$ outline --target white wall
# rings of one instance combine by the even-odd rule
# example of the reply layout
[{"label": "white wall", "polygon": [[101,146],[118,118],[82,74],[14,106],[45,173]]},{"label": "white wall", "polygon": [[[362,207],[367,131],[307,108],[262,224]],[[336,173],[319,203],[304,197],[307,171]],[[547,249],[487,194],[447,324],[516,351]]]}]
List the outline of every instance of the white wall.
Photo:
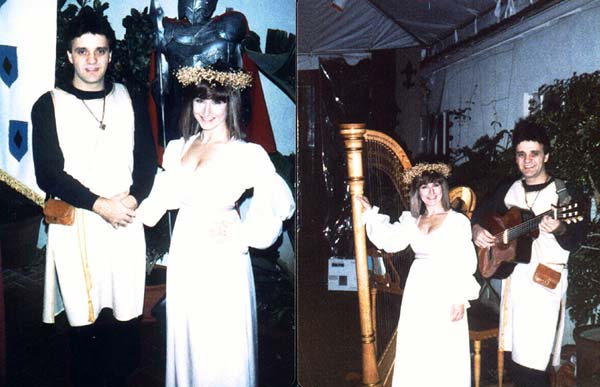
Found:
[{"label": "white wall", "polygon": [[[472,118],[460,124],[456,122],[449,132],[453,137],[451,148],[470,146],[483,135],[493,133],[500,129],[512,129],[516,120],[524,116],[523,94],[535,92],[542,84],[551,84],[557,79],[570,78],[574,72],[580,74],[600,70],[600,2],[596,0],[573,0],[559,3],[559,6],[505,32],[499,37],[493,37],[469,49],[428,74],[428,84],[432,90],[429,108],[431,112],[460,109],[470,107],[471,111],[467,113]],[[563,344],[573,343],[572,331],[575,325],[567,317]],[[491,125],[491,121],[499,121],[503,127],[494,130]]]},{"label": "white wall", "polygon": [[472,145],[480,137],[494,132],[490,122],[495,121],[501,122],[501,129],[512,129],[516,120],[524,115],[523,102],[524,94],[535,92],[541,85],[553,83],[555,79],[569,78],[574,73],[593,72],[600,67],[600,2],[591,0],[572,0],[568,2],[562,2],[556,7],[503,33],[499,38],[488,39],[476,46],[465,50],[465,54],[459,55],[450,63],[429,74],[429,86],[438,97],[429,101],[430,111],[456,110],[471,107],[470,119],[460,125],[456,122],[451,131],[453,137],[452,148]]},{"label": "white wall", "polygon": [[[231,8],[244,14],[247,18],[250,29],[258,34],[261,39],[261,48],[264,53],[267,32],[267,28],[283,30],[296,35],[296,2],[292,0],[220,0],[214,15],[218,15],[225,12],[226,8]],[[269,80],[261,74],[261,81],[274,133],[277,149],[281,154],[288,155],[295,152],[296,107],[287,95]],[[129,0],[125,1],[105,0],[110,5],[105,12],[115,31],[118,39],[122,39],[125,32],[122,22],[123,18],[130,14],[132,7],[142,12],[145,7],[150,7],[150,0]],[[164,0],[160,1],[166,17],[177,18],[177,0]],[[66,4],[77,4],[75,0],[68,0]]]}]

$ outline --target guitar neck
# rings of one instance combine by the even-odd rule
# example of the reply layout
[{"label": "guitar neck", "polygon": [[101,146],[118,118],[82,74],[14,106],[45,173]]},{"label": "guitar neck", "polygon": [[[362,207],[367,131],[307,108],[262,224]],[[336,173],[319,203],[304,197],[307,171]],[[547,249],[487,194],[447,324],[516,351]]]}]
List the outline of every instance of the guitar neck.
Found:
[{"label": "guitar neck", "polygon": [[547,215],[553,216],[554,211],[555,210],[551,209],[544,212],[517,225],[507,229],[500,233],[495,235],[496,239],[505,243],[509,241],[513,240],[521,236],[536,230],[540,223],[543,217]]}]

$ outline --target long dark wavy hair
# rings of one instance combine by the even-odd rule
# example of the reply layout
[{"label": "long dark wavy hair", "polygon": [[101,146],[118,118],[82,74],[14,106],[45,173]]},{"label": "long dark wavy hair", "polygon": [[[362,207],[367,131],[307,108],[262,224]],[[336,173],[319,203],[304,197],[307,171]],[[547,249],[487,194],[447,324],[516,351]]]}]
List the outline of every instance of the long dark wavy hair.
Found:
[{"label": "long dark wavy hair", "polygon": [[211,100],[218,103],[227,103],[226,120],[227,129],[231,138],[243,139],[244,128],[241,113],[241,96],[240,91],[217,83],[210,84],[204,80],[199,83],[183,88],[183,100],[179,124],[179,130],[186,141],[192,136],[202,131],[201,126],[195,118],[193,112],[193,103],[196,98],[207,100]]},{"label": "long dark wavy hair", "polygon": [[441,204],[445,211],[448,211],[451,207],[449,195],[449,186],[446,178],[440,173],[432,171],[427,171],[412,179],[410,191],[410,207],[411,215],[416,218],[426,212],[426,207],[419,195],[419,189],[422,185],[426,185],[430,183],[438,183],[442,188],[442,195]]}]

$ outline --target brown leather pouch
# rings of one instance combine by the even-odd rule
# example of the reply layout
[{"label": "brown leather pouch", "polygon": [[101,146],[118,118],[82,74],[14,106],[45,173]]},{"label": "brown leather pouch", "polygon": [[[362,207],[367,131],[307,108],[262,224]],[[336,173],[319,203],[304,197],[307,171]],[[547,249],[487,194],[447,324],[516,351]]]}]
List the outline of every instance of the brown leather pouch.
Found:
[{"label": "brown leather pouch", "polygon": [[71,225],[74,223],[75,215],[75,207],[61,200],[51,198],[46,201],[43,209],[43,213],[45,218],[46,223],[51,224]]},{"label": "brown leather pouch", "polygon": [[561,278],[561,273],[552,269],[547,266],[540,263],[537,267],[533,277],[534,282],[539,284],[550,289],[555,289]]}]

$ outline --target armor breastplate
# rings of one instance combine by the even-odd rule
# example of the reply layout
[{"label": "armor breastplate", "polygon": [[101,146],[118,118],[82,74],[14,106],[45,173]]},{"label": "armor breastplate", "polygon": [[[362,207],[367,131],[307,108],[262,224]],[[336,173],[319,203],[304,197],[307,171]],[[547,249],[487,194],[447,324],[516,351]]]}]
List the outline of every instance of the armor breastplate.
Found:
[{"label": "armor breastplate", "polygon": [[176,69],[182,66],[195,66],[200,65],[204,66],[212,64],[219,60],[235,68],[242,68],[241,49],[241,42],[246,33],[245,19],[241,13],[231,13],[210,21],[203,25],[190,25],[175,23],[165,24],[165,36],[167,40],[166,48],[167,58],[172,69]]}]

